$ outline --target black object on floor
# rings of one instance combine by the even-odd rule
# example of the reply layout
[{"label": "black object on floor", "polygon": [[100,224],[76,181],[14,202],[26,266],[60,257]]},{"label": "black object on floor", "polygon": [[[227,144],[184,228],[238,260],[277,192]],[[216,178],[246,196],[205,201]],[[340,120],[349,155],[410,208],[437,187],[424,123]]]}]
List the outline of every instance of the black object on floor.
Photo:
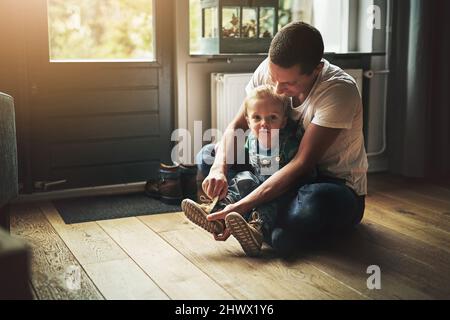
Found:
[{"label": "black object on floor", "polygon": [[149,198],[143,193],[135,194],[99,196],[76,198],[72,199],[54,200],[54,205],[59,212],[65,223],[69,224],[129,217],[154,214],[163,213],[180,212],[182,208],[178,205],[168,205],[158,200]]}]

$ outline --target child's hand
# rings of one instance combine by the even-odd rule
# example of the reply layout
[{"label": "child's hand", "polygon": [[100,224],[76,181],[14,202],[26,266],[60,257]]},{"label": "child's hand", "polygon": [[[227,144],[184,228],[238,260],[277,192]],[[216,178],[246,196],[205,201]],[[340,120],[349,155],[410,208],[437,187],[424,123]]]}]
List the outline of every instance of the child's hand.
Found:
[{"label": "child's hand", "polygon": [[213,234],[216,241],[225,241],[229,238],[231,234],[229,229],[227,228],[225,228],[222,234]]}]

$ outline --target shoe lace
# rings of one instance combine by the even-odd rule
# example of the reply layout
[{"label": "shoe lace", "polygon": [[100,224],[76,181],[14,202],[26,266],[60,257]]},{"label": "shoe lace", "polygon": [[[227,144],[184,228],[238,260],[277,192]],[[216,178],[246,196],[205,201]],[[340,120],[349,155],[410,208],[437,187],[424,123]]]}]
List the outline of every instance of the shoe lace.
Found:
[{"label": "shoe lace", "polygon": [[200,195],[200,200],[201,204],[208,204],[212,202],[212,201],[209,197],[202,195]]},{"label": "shoe lace", "polygon": [[263,221],[260,216],[260,215],[257,211],[253,211],[251,216],[251,220],[247,223],[250,225],[254,228],[259,231],[262,229]]},{"label": "shoe lace", "polygon": [[[205,205],[212,206],[211,208],[211,212],[214,208],[222,209],[226,207],[226,206],[234,203],[233,199],[228,195],[223,199],[219,201],[217,197],[212,200],[209,197],[202,195],[199,196],[200,203],[199,203],[201,206]],[[214,203],[214,205],[211,204]]]},{"label": "shoe lace", "polygon": [[213,199],[211,199],[205,196],[201,195],[200,197],[200,201],[201,203],[199,204],[207,214],[210,214],[216,205],[219,199],[219,197],[218,196]]}]

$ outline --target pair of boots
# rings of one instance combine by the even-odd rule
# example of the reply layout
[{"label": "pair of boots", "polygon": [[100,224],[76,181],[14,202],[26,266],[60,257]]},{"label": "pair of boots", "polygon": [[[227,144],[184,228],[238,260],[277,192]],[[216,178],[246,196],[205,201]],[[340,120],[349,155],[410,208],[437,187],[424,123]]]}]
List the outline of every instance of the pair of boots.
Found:
[{"label": "pair of boots", "polygon": [[[230,232],[240,244],[246,255],[254,257],[260,254],[263,241],[263,235],[262,231],[263,221],[259,216],[258,212],[254,211],[249,222],[246,221],[243,216],[236,212],[231,212],[226,216],[224,221],[208,221],[207,216],[216,210],[215,209],[218,203],[218,196],[209,203],[204,203],[200,204],[188,199],[183,200],[182,205],[182,209],[188,219],[208,232],[216,234],[222,234],[225,228],[229,228]],[[228,203],[220,203],[218,207],[224,207]]]},{"label": "pair of boots", "polygon": [[159,199],[165,203],[170,204],[179,204],[181,200],[187,198],[195,200],[197,199],[197,166],[195,165],[178,164],[172,165],[166,165],[161,163],[159,171],[159,179],[148,180],[145,187],[145,192],[149,197]]}]

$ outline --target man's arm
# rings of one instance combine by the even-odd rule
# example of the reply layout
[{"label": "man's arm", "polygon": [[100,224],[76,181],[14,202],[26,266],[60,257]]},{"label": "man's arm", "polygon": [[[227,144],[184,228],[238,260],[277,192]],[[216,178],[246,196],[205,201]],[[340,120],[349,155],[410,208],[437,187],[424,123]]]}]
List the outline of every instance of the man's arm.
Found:
[{"label": "man's arm", "polygon": [[234,150],[234,155],[236,156],[238,151],[234,133],[237,129],[248,130],[248,125],[245,118],[245,107],[242,105],[239,112],[234,119],[228,126],[224,133],[223,137],[217,145],[215,159],[209,174],[203,182],[202,187],[206,194],[212,199],[218,195],[221,200],[227,195],[228,189],[228,182],[226,178],[228,168],[226,162],[227,154],[228,154],[227,150]]},{"label": "man's arm", "polygon": [[224,219],[227,214],[234,211],[243,214],[264,203],[273,200],[294,187],[300,178],[310,173],[326,151],[334,142],[340,133],[342,129],[335,129],[323,127],[314,124],[310,124],[304,135],[296,155],[287,165],[273,175],[245,198],[234,204],[227,206],[224,210],[210,215],[207,220],[213,220]]}]

